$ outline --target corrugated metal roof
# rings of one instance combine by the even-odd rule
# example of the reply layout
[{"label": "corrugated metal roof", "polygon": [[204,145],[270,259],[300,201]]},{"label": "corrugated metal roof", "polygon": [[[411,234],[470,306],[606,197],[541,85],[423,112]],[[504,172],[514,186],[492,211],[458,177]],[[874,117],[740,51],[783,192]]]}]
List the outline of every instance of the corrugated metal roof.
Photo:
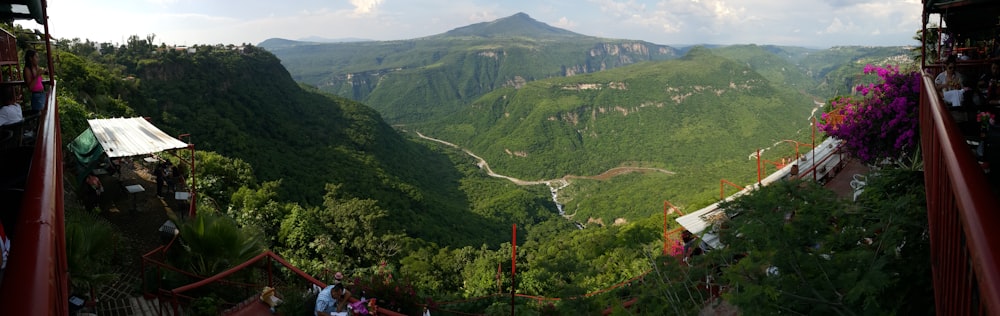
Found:
[{"label": "corrugated metal roof", "polygon": [[175,149],[186,148],[188,144],[165,133],[143,118],[138,117],[134,118],[116,118],[87,120],[95,136],[109,157],[123,157],[150,154]]},{"label": "corrugated metal roof", "polygon": [[[834,166],[840,163],[840,158],[837,149],[841,141],[829,137],[814,149],[803,155],[796,163],[802,171],[800,177],[807,179],[813,179],[813,173],[825,174],[831,170]],[[697,235],[701,234],[712,225],[713,219],[723,215],[718,206],[721,202],[716,202],[699,210],[677,218],[674,220],[690,232]],[[765,185],[787,178],[790,171],[791,163],[761,180],[759,184],[755,183],[746,187],[742,190],[724,199],[726,201],[732,200]],[[712,248],[717,248],[722,245],[717,239],[711,241]],[[814,161],[817,167],[813,168]]]}]

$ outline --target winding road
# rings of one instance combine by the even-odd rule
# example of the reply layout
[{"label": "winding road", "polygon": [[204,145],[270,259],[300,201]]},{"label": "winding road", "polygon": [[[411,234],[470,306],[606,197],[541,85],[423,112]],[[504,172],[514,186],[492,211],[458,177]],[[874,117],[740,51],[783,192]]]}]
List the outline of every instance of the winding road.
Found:
[{"label": "winding road", "polygon": [[515,178],[495,173],[484,159],[478,156],[469,150],[449,142],[427,136],[419,132],[414,132],[421,138],[436,142],[459,149],[477,160],[477,166],[485,170],[489,176],[493,177],[506,179],[518,185],[538,185],[542,184],[549,185],[551,189],[554,183],[558,183],[558,188],[553,188],[553,190],[561,189],[568,185],[570,179],[584,179],[605,180],[620,175],[627,174],[633,172],[659,172],[672,175],[676,173],[671,171],[659,168],[637,167],[615,167],[595,176],[585,176],[567,175],[557,179],[529,181]]}]

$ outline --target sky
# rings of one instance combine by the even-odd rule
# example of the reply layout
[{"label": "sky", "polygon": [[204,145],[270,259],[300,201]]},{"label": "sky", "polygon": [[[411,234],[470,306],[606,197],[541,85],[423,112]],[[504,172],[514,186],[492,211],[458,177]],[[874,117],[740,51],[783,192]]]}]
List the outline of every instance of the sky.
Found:
[{"label": "sky", "polygon": [[[558,0],[297,0],[275,1],[243,0],[49,0],[50,31],[55,38],[89,40],[97,42],[123,43],[129,36],[154,37],[154,44],[181,45],[210,44],[257,44],[269,38],[300,40],[308,38],[390,40],[410,39],[438,34],[474,23],[491,21],[522,12],[541,22],[581,34],[609,38],[641,40],[663,45],[722,44],[768,44],[822,48],[845,45],[890,46],[917,44],[912,38],[920,27],[921,0]],[[32,22],[23,22],[27,28],[41,28]]]}]

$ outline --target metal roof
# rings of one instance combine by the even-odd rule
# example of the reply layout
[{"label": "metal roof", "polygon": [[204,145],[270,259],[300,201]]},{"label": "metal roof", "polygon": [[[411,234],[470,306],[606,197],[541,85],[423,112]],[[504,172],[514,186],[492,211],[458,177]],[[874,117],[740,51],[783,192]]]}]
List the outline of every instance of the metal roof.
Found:
[{"label": "metal roof", "polygon": [[43,8],[43,4],[44,0],[13,0],[0,2],[0,18],[7,20],[15,20],[31,19],[40,24],[44,24],[44,18],[45,14]]},{"label": "metal roof", "polygon": [[109,157],[124,157],[150,154],[174,149],[187,148],[188,144],[163,132],[142,117],[129,118],[95,119],[87,120],[95,136]]},{"label": "metal roof", "polygon": [[957,33],[979,32],[984,31],[991,31],[1000,25],[1000,2],[993,0],[923,0],[923,7],[925,19],[928,14],[940,14],[945,23],[950,30]]}]

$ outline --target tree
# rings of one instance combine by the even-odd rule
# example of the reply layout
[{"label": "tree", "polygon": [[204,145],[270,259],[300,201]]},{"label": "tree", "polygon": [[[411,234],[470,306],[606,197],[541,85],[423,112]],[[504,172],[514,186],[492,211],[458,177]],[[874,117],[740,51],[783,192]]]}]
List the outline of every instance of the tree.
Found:
[{"label": "tree", "polygon": [[277,187],[281,185],[281,180],[265,182],[256,190],[244,186],[239,188],[232,196],[230,205],[226,212],[231,217],[242,227],[252,227],[261,230],[269,245],[273,245],[277,242],[281,223],[287,214],[291,213],[293,208],[298,208],[298,204],[290,203],[281,203],[276,200],[277,194]]},{"label": "tree", "polygon": [[294,208],[292,212],[282,223],[278,237],[289,256],[289,260],[308,271],[318,272],[324,270],[342,271],[363,267],[373,267],[385,260],[395,257],[402,247],[405,234],[389,230],[386,211],[378,207],[377,202],[369,199],[345,198],[339,197],[339,185],[327,185],[323,206],[303,209]]}]

